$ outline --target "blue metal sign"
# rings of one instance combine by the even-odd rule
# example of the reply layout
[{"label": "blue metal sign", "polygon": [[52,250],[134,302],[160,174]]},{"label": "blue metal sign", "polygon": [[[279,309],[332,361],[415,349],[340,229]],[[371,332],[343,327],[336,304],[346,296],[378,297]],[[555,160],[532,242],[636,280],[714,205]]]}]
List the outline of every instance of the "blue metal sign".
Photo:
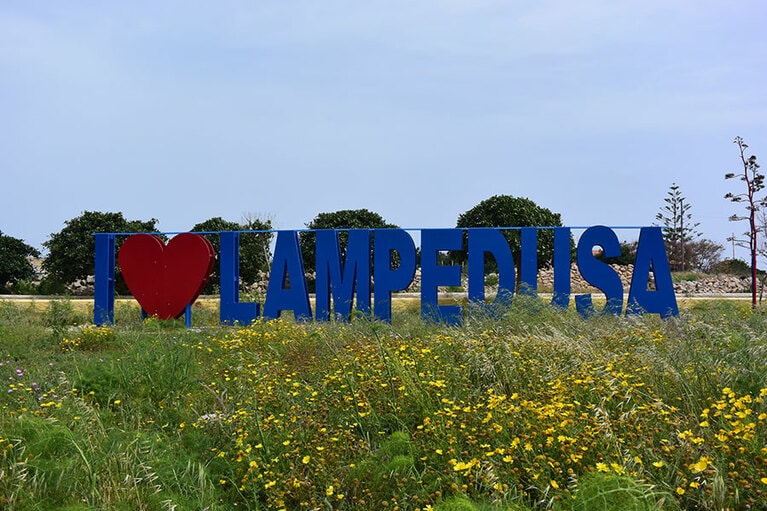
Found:
[{"label": "blue metal sign", "polygon": [[[260,317],[271,320],[290,310],[297,320],[328,321],[333,317],[343,320],[351,320],[353,311],[384,321],[391,321],[392,293],[408,289],[416,273],[417,251],[412,237],[406,229],[349,229],[345,257],[341,256],[338,230],[315,230],[316,256],[316,290],[313,312],[305,277],[297,230],[278,230],[265,303],[239,302],[239,231],[220,232],[220,320],[222,324],[248,324]],[[537,234],[540,229],[553,229],[554,244],[552,305],[561,308],[569,307],[571,295],[570,268],[571,264],[570,243],[572,227],[523,227],[517,228],[420,229],[421,313],[424,319],[456,324],[462,321],[466,309],[460,305],[440,305],[437,300],[439,287],[460,285],[462,268],[456,265],[439,264],[439,252],[463,250],[464,233],[467,238],[468,302],[491,312],[507,308],[517,288],[533,295],[537,294]],[[664,317],[679,315],[669,265],[660,227],[641,227],[634,268],[625,308],[627,314],[655,313]],[[598,312],[589,293],[575,296],[574,303],[579,313],[585,316],[600,312],[618,315],[624,313],[624,290],[619,276],[611,266],[593,255],[593,246],[601,247],[606,257],[620,256],[620,243],[613,229],[605,226],[593,226],[585,229],[578,242],[575,261],[582,277],[606,296],[606,305]],[[95,324],[111,323],[114,319],[115,233],[97,233],[96,238],[96,261],[94,319]],[[492,303],[486,303],[484,264],[486,254],[496,261],[499,276],[498,291]],[[520,266],[520,286],[516,286],[515,264],[510,247],[503,234],[503,229],[519,229],[521,241]],[[647,287],[652,279],[654,288]]]}]

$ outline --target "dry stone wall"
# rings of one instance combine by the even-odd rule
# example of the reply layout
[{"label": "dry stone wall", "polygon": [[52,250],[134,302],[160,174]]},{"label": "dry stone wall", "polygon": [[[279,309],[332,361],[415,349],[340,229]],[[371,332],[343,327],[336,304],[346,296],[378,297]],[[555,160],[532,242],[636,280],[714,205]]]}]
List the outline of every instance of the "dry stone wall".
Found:
[{"label": "dry stone wall", "polygon": [[[750,278],[723,274],[712,275],[700,274],[697,278],[682,281],[674,284],[675,293],[682,295],[711,295],[750,292]],[[571,285],[573,292],[586,292],[595,290],[581,277],[576,265],[574,263],[571,268]],[[625,291],[629,290],[634,269],[633,265],[612,265],[612,267],[620,277]],[[539,271],[538,287],[542,291],[553,290],[553,271],[549,269]]]},{"label": "dry stone wall", "polygon": [[[686,280],[674,284],[675,293],[681,296],[686,295],[712,295],[750,292],[750,277],[742,277],[724,274],[712,275],[702,274],[693,280]],[[581,277],[576,264],[571,266],[571,289],[573,293],[594,292],[600,292],[591,286]],[[94,281],[93,276],[73,283],[68,289],[74,295],[92,295]],[[553,270],[549,268],[538,271],[538,288],[540,292],[551,292],[553,288]],[[624,290],[628,291],[633,273],[633,265],[613,265],[612,267],[620,277],[623,284]],[[267,274],[262,274],[259,282],[251,286],[248,290],[262,294],[266,292],[268,278]],[[420,269],[417,269],[415,277],[407,292],[419,292],[421,280]],[[466,291],[467,283],[464,275],[464,280],[460,289],[449,289],[453,291]],[[494,291],[493,286],[489,286],[490,290]],[[307,277],[314,278],[314,274]]]},{"label": "dry stone wall", "polygon": [[[572,264],[570,274],[572,292],[595,292],[597,289],[589,285],[581,276],[576,264]],[[541,292],[550,292],[553,288],[553,268],[547,268],[539,271],[538,278],[538,287]],[[619,266],[621,265],[612,265],[613,268],[619,276],[623,285],[624,289],[628,289],[630,285],[633,272],[633,265]]]},{"label": "dry stone wall", "polygon": [[751,281],[750,277],[741,277],[730,275],[707,275],[699,279],[688,281],[683,281],[674,285],[675,291],[678,295],[712,295],[736,293],[751,293]]},{"label": "dry stone wall", "polygon": [[[675,293],[681,296],[686,295],[713,295],[750,292],[750,278],[723,274],[712,275],[700,274],[697,278],[683,281],[674,284]],[[600,292],[595,288],[589,285],[581,276],[575,263],[571,267],[571,289],[573,293]],[[553,288],[553,272],[551,268],[538,270],[538,288],[540,292],[551,292]],[[634,269],[633,265],[612,265],[612,267],[620,277],[625,291],[629,290]],[[420,268],[407,292],[420,292]],[[465,276],[461,287],[463,292],[468,288]],[[491,291],[495,291],[494,286],[489,286]],[[449,289],[453,291],[461,291],[458,289]],[[491,280],[490,275],[487,280]]]}]

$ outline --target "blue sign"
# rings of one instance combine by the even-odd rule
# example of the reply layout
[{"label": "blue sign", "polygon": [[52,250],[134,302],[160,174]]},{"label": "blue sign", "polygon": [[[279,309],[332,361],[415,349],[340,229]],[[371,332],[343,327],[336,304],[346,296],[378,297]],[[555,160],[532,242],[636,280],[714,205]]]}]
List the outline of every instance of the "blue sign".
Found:
[{"label": "blue sign", "polygon": [[[277,231],[270,276],[264,304],[239,300],[239,231],[220,232],[220,323],[225,324],[248,324],[259,318],[272,319],[290,311],[298,321],[350,320],[354,311],[387,322],[391,321],[392,294],[407,289],[413,281],[417,264],[416,244],[406,229],[348,229],[347,246],[343,258],[337,230],[315,230],[316,288],[313,312],[305,276],[297,230]],[[520,286],[516,285],[517,272],[509,245],[500,228],[438,229],[420,229],[421,314],[424,319],[460,325],[466,311],[464,305],[439,305],[438,292],[440,287],[460,285],[462,268],[458,265],[440,264],[439,253],[462,251],[465,234],[467,241],[468,302],[491,313],[507,309],[517,288],[531,295],[537,295],[537,236],[540,229],[553,229],[553,285],[552,306],[566,308],[570,305],[571,227],[521,227],[520,232]],[[665,317],[679,315],[661,229],[657,227],[641,227],[634,268],[625,308],[627,314],[655,313]],[[600,246],[606,258],[620,255],[620,243],[613,229],[604,225],[586,228],[578,242],[575,262],[583,279],[604,294],[607,303],[598,311],[589,293],[576,295],[573,300],[577,311],[585,317],[598,312],[619,315],[624,312],[624,290],[619,276],[610,265],[594,256],[593,247]],[[96,238],[96,261],[94,319],[95,324],[112,323],[114,318],[115,233],[97,233]],[[494,258],[498,268],[498,290],[492,302],[485,301],[485,255]],[[652,279],[655,289],[647,287]]]}]

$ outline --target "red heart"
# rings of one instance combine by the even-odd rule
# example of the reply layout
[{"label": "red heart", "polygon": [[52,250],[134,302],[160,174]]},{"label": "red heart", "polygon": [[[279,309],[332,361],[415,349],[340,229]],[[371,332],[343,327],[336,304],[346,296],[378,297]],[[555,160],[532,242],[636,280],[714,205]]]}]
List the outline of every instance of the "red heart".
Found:
[{"label": "red heart", "polygon": [[187,305],[193,303],[203,290],[207,282],[215,260],[215,253],[212,244],[204,237],[196,234],[184,233],[172,238],[166,246],[160,238],[149,234],[139,234],[128,237],[123,243],[118,254],[118,262],[127,286],[144,311],[149,315],[164,319],[178,318],[183,314]]}]

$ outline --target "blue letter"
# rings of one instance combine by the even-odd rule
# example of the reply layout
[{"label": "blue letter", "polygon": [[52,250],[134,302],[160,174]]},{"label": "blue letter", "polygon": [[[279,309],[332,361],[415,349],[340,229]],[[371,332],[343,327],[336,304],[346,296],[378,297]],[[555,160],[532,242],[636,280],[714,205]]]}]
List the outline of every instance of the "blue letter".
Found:
[{"label": "blue letter", "polygon": [[260,303],[239,302],[239,232],[233,231],[219,232],[220,244],[219,262],[220,266],[220,323],[225,324],[231,324],[238,323],[242,325],[248,325],[259,316]]},{"label": "blue letter", "polygon": [[493,310],[499,307],[504,308],[510,305],[515,286],[515,273],[514,262],[508,242],[501,232],[496,229],[473,228],[468,230],[468,301],[481,307],[485,307],[485,288],[484,261],[486,252],[490,254],[495,258],[498,269],[498,290],[493,305]]},{"label": "blue letter", "polygon": [[[412,281],[415,274],[416,262],[416,250],[411,236],[405,231],[401,229],[379,229],[374,231],[374,313],[377,318],[387,322],[391,322],[391,292],[406,289]],[[399,257],[397,268],[392,268],[392,264],[396,261],[392,258],[392,252],[396,252]]]},{"label": "blue letter", "polygon": [[370,280],[371,272],[370,263],[371,257],[370,230],[352,230],[348,232],[348,238],[345,261],[342,266],[337,232],[333,230],[317,230],[316,235],[316,320],[321,321],[328,321],[330,317],[330,301],[331,291],[336,316],[348,321],[351,317],[352,305],[356,289],[357,297],[357,309],[365,314],[370,313]]},{"label": "blue letter", "polygon": [[[641,228],[629,294],[627,311],[631,313],[658,313],[663,317],[678,316],[678,309],[673,287],[669,265],[660,227]],[[648,290],[648,284],[651,270],[654,276],[655,291]]]},{"label": "blue letter", "polygon": [[537,261],[537,239],[538,227],[524,227],[520,229],[520,242],[521,246],[520,255],[520,278],[521,282],[520,293],[532,296],[537,296],[537,278],[538,274]]},{"label": "blue letter", "polygon": [[110,325],[114,323],[114,295],[115,273],[115,234],[109,233],[95,233],[95,269],[94,292],[94,325]]},{"label": "blue letter", "polygon": [[443,266],[438,264],[438,255],[441,250],[462,250],[462,231],[458,229],[427,229],[421,231],[421,312],[422,318],[445,322],[454,325],[460,324],[462,319],[462,307],[454,305],[442,306],[438,305],[438,286],[461,286],[461,266]]},{"label": "blue letter", "polygon": [[557,306],[566,309],[569,305],[571,290],[571,259],[570,244],[571,232],[569,227],[557,227],[553,229],[554,239],[553,270],[553,293],[551,305]]},{"label": "blue letter", "polygon": [[300,252],[298,236],[296,231],[280,231],[277,235],[275,251],[267,291],[266,301],[264,307],[264,319],[276,319],[283,310],[293,310],[296,320],[303,321],[311,318],[311,309],[304,274],[304,270]]},{"label": "blue letter", "polygon": [[[604,257],[618,257],[621,252],[619,240],[615,234],[610,228],[603,226],[594,226],[587,229],[580,238],[577,249],[577,262],[580,273],[587,282],[602,291],[606,297],[606,303],[604,311],[617,315],[621,314],[623,302],[623,287],[619,276],[610,265],[593,257],[593,246],[602,246]],[[577,311],[585,317],[594,312],[590,293],[575,297]]]}]

